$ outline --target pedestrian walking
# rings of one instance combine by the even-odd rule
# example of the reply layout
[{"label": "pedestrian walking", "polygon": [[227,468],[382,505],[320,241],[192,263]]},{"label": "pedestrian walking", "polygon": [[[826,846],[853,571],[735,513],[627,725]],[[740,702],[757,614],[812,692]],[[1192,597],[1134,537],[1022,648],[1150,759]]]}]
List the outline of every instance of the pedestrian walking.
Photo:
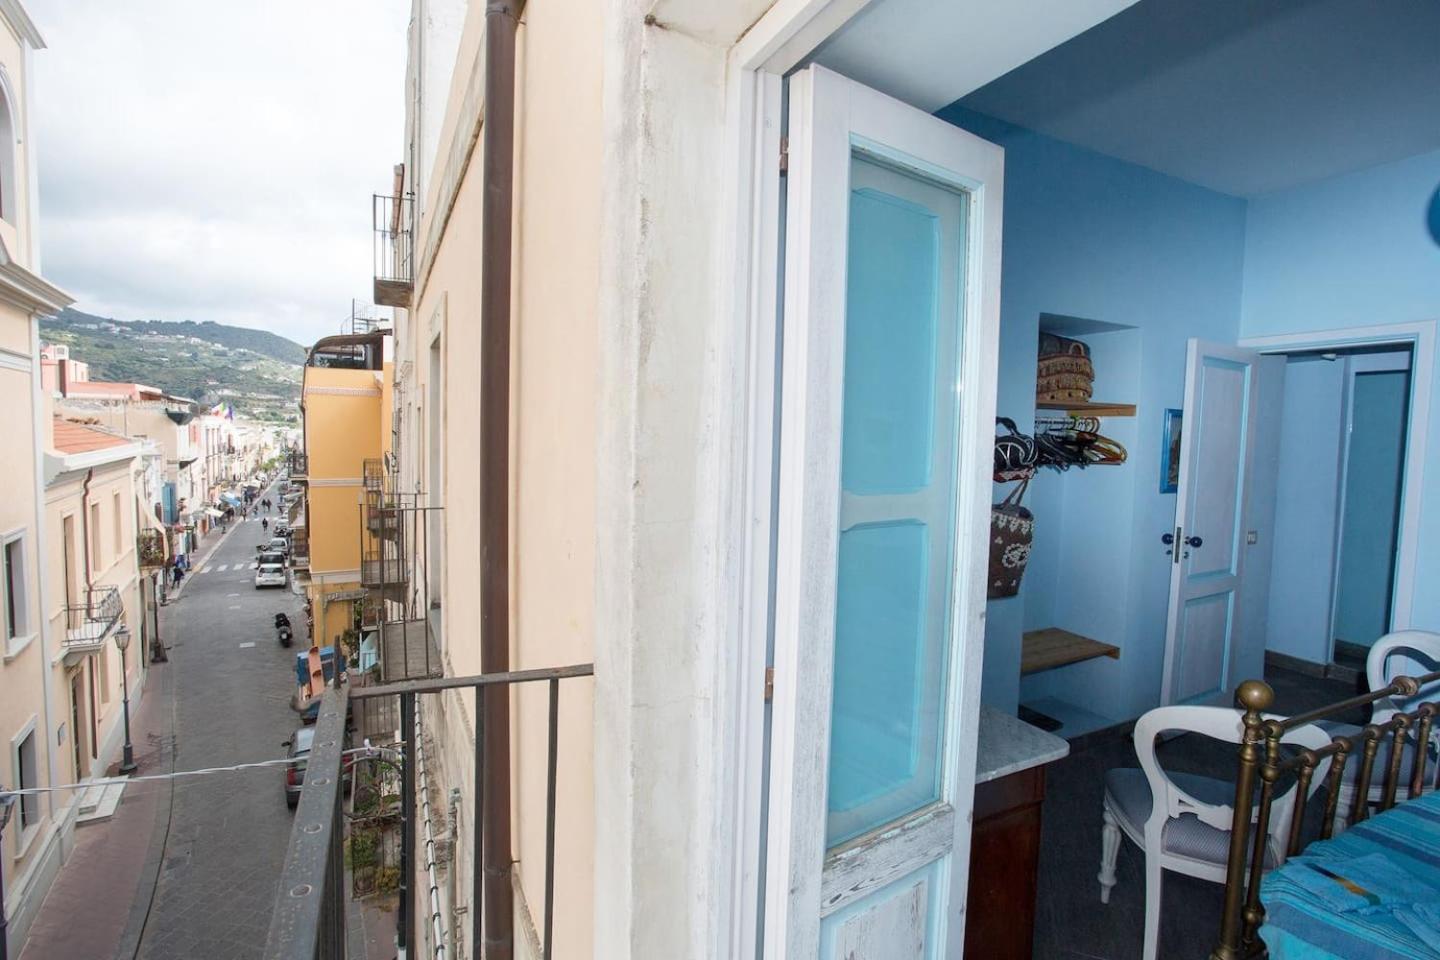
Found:
[{"label": "pedestrian walking", "polygon": [[173,588],[178,589],[184,576],[184,570],[181,564],[181,561],[178,557],[172,569]]},{"label": "pedestrian walking", "polygon": [[262,519],[262,529],[268,532],[269,520],[270,518],[266,517]]}]

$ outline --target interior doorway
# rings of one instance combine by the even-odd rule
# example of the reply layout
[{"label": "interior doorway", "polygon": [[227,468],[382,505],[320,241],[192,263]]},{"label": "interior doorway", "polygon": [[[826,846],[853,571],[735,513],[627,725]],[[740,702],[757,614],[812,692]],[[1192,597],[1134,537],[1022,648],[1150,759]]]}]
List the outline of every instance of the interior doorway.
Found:
[{"label": "interior doorway", "polygon": [[1330,350],[1311,349],[1285,355],[1283,403],[1279,425],[1273,572],[1270,591],[1267,651],[1297,660],[1303,668],[1351,679],[1363,672],[1366,654],[1374,641],[1396,627],[1402,511],[1409,450],[1414,349],[1410,344],[1379,344]]}]

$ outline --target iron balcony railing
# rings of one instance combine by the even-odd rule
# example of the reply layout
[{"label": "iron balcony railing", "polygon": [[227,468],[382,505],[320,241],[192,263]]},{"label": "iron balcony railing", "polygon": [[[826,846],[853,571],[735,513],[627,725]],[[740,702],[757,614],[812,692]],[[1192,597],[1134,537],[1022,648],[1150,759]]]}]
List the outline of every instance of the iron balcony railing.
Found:
[{"label": "iron balcony railing", "polygon": [[[471,937],[465,956],[478,958],[487,920],[482,896],[488,838],[480,803],[485,740],[483,724],[490,695],[506,696],[510,686],[542,682],[548,685],[548,706],[543,911],[541,919],[541,957],[551,960],[553,939],[559,700],[562,681],[593,676],[593,663],[562,667],[328,689],[322,697],[312,750],[283,866],[264,956],[269,960],[343,960],[349,955],[343,932],[347,894],[344,872],[344,814],[341,806],[343,747],[351,702],[366,706],[398,702],[401,785],[400,857],[396,944],[401,955],[419,956],[420,930],[424,930],[436,957],[448,957],[446,919],[435,879],[437,841],[430,832],[426,808],[430,791],[418,789],[424,768],[417,726],[417,697],[470,688],[477,704],[474,744],[475,779],[468,800],[472,833],[468,915]],[[489,860],[510,863],[513,855],[491,849]],[[491,932],[509,923],[509,917],[488,918]],[[417,905],[415,882],[424,871],[423,900]],[[491,876],[492,884],[511,884],[510,876]],[[460,931],[454,930],[453,941],[461,943]]]},{"label": "iron balcony railing", "polygon": [[66,632],[61,644],[70,652],[88,649],[98,649],[113,634],[125,614],[119,588],[113,586],[87,587],[83,602],[69,603],[65,606],[66,622]]},{"label": "iron balcony railing", "polygon": [[374,251],[374,301],[377,305],[408,308],[413,285],[413,196],[374,195],[372,203],[372,220]]},{"label": "iron balcony railing", "polygon": [[308,476],[308,454],[300,451],[292,451],[288,457],[288,473],[291,480],[303,479]]}]

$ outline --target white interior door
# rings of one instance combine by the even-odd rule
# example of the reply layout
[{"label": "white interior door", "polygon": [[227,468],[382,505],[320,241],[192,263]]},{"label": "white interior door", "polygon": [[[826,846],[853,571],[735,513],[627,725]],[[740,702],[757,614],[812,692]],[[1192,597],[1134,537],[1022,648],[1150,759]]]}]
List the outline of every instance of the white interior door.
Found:
[{"label": "white interior door", "polygon": [[791,78],[775,632],[775,676],[764,949],[766,957],[885,960],[961,956],[979,701],[997,350],[1003,153],[997,146],[814,65]]},{"label": "white interior door", "polygon": [[1228,705],[1240,680],[1237,664],[1253,662],[1246,644],[1263,643],[1263,637],[1244,635],[1241,599],[1246,549],[1248,490],[1251,480],[1259,387],[1260,354],[1255,351],[1191,339],[1188,346],[1179,469],[1162,694],[1163,704],[1215,703]]}]

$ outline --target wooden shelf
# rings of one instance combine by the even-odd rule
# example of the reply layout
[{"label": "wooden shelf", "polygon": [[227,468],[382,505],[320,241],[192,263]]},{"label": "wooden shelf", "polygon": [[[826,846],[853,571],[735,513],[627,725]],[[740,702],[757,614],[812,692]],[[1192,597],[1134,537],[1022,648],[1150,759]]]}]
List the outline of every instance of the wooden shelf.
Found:
[{"label": "wooden shelf", "polygon": [[1108,403],[1092,401],[1045,401],[1036,403],[1037,409],[1064,411],[1070,415],[1080,417],[1134,417],[1136,412],[1136,404]]},{"label": "wooden shelf", "polygon": [[1029,674],[1101,657],[1119,658],[1119,648],[1058,628],[1045,628],[1024,633],[1022,640],[1022,654],[1021,675]]}]

